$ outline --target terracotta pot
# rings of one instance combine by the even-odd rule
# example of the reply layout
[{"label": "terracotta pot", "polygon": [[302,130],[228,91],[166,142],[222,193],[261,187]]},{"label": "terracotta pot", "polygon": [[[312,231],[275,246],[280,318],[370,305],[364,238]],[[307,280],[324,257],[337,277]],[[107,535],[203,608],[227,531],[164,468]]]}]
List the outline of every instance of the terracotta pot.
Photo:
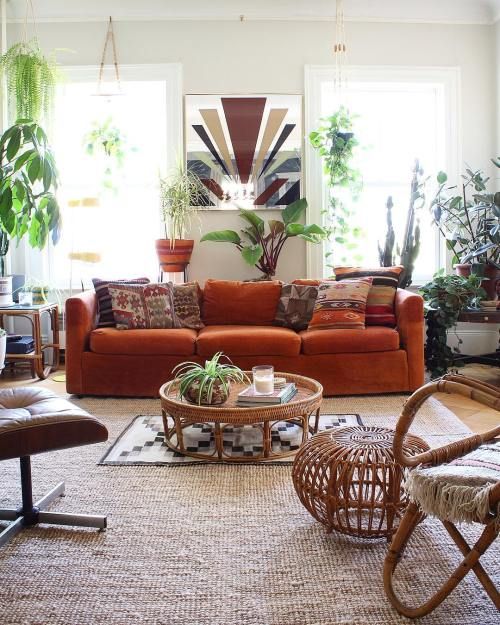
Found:
[{"label": "terracotta pot", "polygon": [[200,385],[199,382],[193,382],[184,395],[185,399],[194,404],[207,405],[219,405],[224,403],[228,400],[229,395],[223,385],[220,381],[216,381],[213,387],[211,401],[208,401],[208,392],[205,386],[201,395],[201,402],[199,399],[199,389]]},{"label": "terracotta pot", "polygon": [[158,260],[162,271],[167,272],[183,272],[186,266],[190,261],[194,244],[194,240],[175,239],[176,240],[162,239],[158,239],[155,243]]},{"label": "terracotta pot", "polygon": [[[484,267],[483,277],[486,278],[481,283],[482,288],[486,291],[488,300],[497,300],[500,289],[500,269],[497,269],[493,264],[486,264]],[[456,274],[467,278],[471,274],[472,264],[456,264],[454,267]]]}]

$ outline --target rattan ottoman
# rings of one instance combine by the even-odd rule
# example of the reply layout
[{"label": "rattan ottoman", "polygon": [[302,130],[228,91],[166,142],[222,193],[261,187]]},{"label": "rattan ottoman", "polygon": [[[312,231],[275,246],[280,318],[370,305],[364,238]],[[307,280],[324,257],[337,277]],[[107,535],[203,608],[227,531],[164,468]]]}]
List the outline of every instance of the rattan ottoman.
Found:
[{"label": "rattan ottoman", "polygon": [[[336,530],[342,533],[363,538],[386,538],[390,540],[408,503],[402,488],[404,474],[401,466],[395,462],[392,449],[394,432],[387,428],[356,426],[323,432],[315,435],[299,450],[293,465],[292,476],[295,489],[302,503],[314,518],[326,526],[328,531]],[[413,456],[427,450],[429,446],[421,439],[412,435],[406,435],[404,446],[405,452]]]}]

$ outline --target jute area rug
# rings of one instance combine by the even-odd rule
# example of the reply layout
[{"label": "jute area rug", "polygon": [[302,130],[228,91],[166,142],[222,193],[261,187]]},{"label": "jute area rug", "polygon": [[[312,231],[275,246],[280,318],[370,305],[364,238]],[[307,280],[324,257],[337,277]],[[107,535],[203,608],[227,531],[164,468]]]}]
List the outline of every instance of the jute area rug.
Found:
[{"label": "jute area rug", "polygon": [[[33,458],[35,496],[40,496],[60,479],[66,479],[67,496],[53,505],[53,510],[108,514],[109,531],[102,533],[84,529],[39,527],[25,531],[0,552],[0,624],[7,625],[381,625],[409,623],[392,610],[382,589],[382,563],[387,547],[385,541],[368,542],[326,532],[299,503],[292,486],[290,466],[197,465],[174,470],[160,466],[98,466],[98,460],[135,415],[160,413],[158,402],[151,400],[88,399],[75,402],[104,420],[110,430],[110,442],[43,455]],[[401,569],[401,588],[419,598],[430,594],[458,561],[445,532],[436,522],[428,518],[416,532],[418,541],[409,545]],[[471,575],[441,607],[419,623],[438,625],[497,625],[498,613]],[[339,398],[324,402],[324,413],[358,413],[366,425],[394,426],[404,396]],[[436,400],[429,401],[413,431],[435,445],[454,438],[466,428]],[[10,461],[0,463],[0,508],[18,504],[18,463]],[[483,562],[499,581],[498,550],[490,549],[490,557]]]}]

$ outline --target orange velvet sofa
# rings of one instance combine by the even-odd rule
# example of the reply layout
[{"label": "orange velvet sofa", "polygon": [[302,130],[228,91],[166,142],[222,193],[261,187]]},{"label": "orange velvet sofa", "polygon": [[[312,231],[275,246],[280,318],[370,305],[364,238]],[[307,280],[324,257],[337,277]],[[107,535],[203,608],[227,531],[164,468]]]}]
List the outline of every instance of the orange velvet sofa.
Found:
[{"label": "orange velvet sofa", "polygon": [[308,330],[299,332],[272,325],[281,290],[278,282],[243,283],[209,280],[200,298],[204,329],[120,330],[113,328],[96,328],[97,302],[95,292],[86,291],[68,299],[66,303],[66,366],[67,392],[79,395],[156,397],[161,385],[172,377],[172,367],[186,360],[201,362],[221,350],[237,365],[247,370],[258,364],[271,364],[279,371],[305,375],[316,379],[323,385],[325,395],[351,395],[414,391],[424,383],[424,329],[423,300],[419,295],[398,288],[395,301],[397,327],[368,326],[363,330]]}]

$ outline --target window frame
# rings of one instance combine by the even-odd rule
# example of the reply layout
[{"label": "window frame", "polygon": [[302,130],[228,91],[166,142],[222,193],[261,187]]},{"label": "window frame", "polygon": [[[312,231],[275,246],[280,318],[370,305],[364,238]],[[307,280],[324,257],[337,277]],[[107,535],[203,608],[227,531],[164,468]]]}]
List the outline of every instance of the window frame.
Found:
[{"label": "window frame", "polygon": [[[346,67],[347,82],[412,83],[438,84],[444,89],[445,157],[445,166],[450,180],[455,180],[459,173],[459,166],[462,161],[461,126],[461,72],[459,67],[354,66]],[[310,132],[316,128],[321,115],[321,97],[322,85],[326,82],[334,82],[335,65],[305,65],[304,81],[305,101],[304,107],[305,167],[305,189],[308,202],[308,223],[323,223],[323,211],[328,203],[328,190],[324,182],[321,158],[308,139]],[[325,264],[325,245],[307,245],[306,260],[306,271],[309,278],[325,277],[327,274]],[[449,260],[443,238],[436,229],[436,271],[444,265],[448,269]],[[419,283],[432,276],[417,276]]]}]

